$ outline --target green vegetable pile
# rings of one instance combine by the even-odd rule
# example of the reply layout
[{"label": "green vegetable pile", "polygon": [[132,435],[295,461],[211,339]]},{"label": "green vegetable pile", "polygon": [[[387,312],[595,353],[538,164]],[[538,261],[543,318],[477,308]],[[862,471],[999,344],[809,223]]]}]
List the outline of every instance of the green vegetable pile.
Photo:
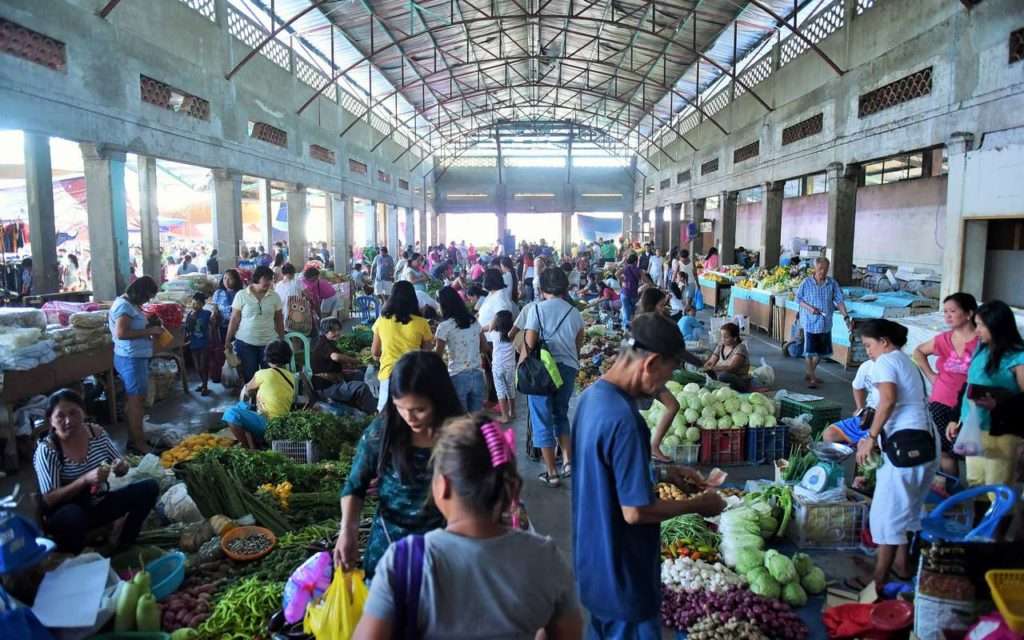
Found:
[{"label": "green vegetable pile", "polygon": [[798,482],[808,470],[817,463],[817,458],[813,453],[803,448],[794,447],[791,451],[788,459],[788,463],[782,473],[783,479],[788,482]]},{"label": "green vegetable pile", "polygon": [[807,554],[799,553],[789,558],[775,550],[762,551],[749,549],[741,552],[737,570],[744,574],[752,592],[763,597],[779,599],[794,607],[801,607],[807,602],[808,594],[814,595],[824,592],[826,585],[824,572],[816,566]]},{"label": "green vegetable pile", "polygon": [[663,521],[660,526],[661,541],[663,545],[671,545],[680,541],[685,541],[688,547],[699,549],[707,548],[703,553],[717,549],[721,537],[709,528],[701,516],[694,514],[685,514]]},{"label": "green vegetable pile", "polygon": [[264,437],[268,442],[275,440],[304,441],[314,441],[322,458],[337,458],[341,452],[343,445],[357,442],[366,426],[373,420],[372,416],[361,418],[335,416],[329,413],[304,410],[297,410],[269,421]]},{"label": "green vegetable pile", "polygon": [[[298,463],[277,452],[245,449],[241,447],[213,448],[202,451],[196,456],[195,461],[201,463],[218,462],[240,479],[247,490],[254,492],[264,483],[277,484],[284,481],[291,481],[294,491],[300,494],[330,491],[337,494],[349,472],[352,463],[322,462],[314,465]],[[293,502],[296,494],[292,495]]]},{"label": "green vegetable pile", "polygon": [[198,630],[200,637],[212,640],[248,640],[265,636],[267,619],[281,607],[284,583],[280,581],[268,582],[251,576],[235,584],[226,590],[217,601],[210,617],[204,621]]},{"label": "green vegetable pile", "polygon": [[338,349],[347,354],[354,354],[372,345],[372,330],[366,327],[356,326],[350,331],[342,335],[335,343]]}]

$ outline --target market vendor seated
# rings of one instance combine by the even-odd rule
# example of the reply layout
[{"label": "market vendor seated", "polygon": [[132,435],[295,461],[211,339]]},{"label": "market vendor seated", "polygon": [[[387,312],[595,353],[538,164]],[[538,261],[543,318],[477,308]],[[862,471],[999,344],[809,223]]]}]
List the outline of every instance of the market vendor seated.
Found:
[{"label": "market vendor seated", "polygon": [[103,427],[86,421],[85,402],[76,392],[64,389],[51,394],[47,402],[46,419],[50,432],[38,442],[33,461],[39,489],[44,529],[62,551],[78,555],[85,546],[87,534],[97,528],[124,518],[119,537],[110,541],[120,546],[132,545],[138,535],[143,522],[156,503],[159,493],[158,483],[151,479],[135,482],[114,491],[107,491],[107,480],[111,472],[120,477],[127,473],[129,466]]},{"label": "market vendor seated", "polygon": [[270,419],[285,415],[290,411],[295,397],[296,385],[295,375],[287,369],[292,356],[292,351],[288,343],[282,340],[277,340],[267,345],[265,352],[265,359],[270,368],[258,370],[244,389],[242,396],[255,393],[256,397],[256,411],[252,410],[248,402],[243,400],[231,407],[224,413],[223,420],[228,424],[236,438],[244,446],[251,449],[256,447],[257,439],[261,440]]},{"label": "market vendor seated", "polygon": [[748,391],[750,387],[751,379],[749,372],[749,353],[740,336],[739,326],[734,323],[730,322],[721,326],[720,333],[720,341],[709,358],[704,364],[704,369],[709,376],[727,384],[735,390],[743,392]]},{"label": "market vendor seated", "polygon": [[345,370],[359,370],[363,366],[358,358],[344,353],[336,346],[342,332],[342,323],[333,317],[322,322],[321,327],[323,333],[314,347],[311,357],[311,365],[313,374],[312,385],[322,398],[332,402],[350,406],[367,413],[373,413],[376,409],[377,401],[368,385],[362,381],[362,376],[352,380],[346,380]]}]

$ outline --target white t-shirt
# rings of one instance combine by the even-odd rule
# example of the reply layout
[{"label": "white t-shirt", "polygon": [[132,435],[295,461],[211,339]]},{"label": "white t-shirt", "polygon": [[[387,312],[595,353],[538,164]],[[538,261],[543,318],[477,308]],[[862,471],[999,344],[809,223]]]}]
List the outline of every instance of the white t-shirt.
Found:
[{"label": "white t-shirt", "polygon": [[490,331],[485,334],[486,339],[492,344],[492,363],[491,367],[493,372],[512,371],[515,367],[515,349],[512,341],[502,341],[499,331]]},{"label": "white t-shirt", "polygon": [[464,371],[479,369],[481,361],[480,352],[480,339],[481,327],[479,323],[474,321],[470,326],[464,329],[459,329],[454,319],[449,319],[441,322],[437,327],[435,334],[435,339],[444,341],[446,345],[449,375],[453,376]]},{"label": "white t-shirt", "polygon": [[877,408],[878,400],[878,393],[872,377],[872,370],[874,362],[869,359],[861,364],[858,369],[852,384],[853,389],[866,391],[866,399],[865,406],[873,408]]},{"label": "white t-shirt", "polygon": [[670,293],[669,298],[670,310],[672,314],[678,313],[682,313],[685,311],[685,307],[683,299],[677,298]]},{"label": "white t-shirt", "polygon": [[485,327],[492,323],[497,313],[502,310],[508,310],[514,315],[517,313],[518,309],[503,293],[506,289],[495,291],[490,291],[479,307],[478,318],[480,325]]},{"label": "white t-shirt", "polygon": [[416,291],[417,303],[420,309],[427,307],[431,307],[440,314],[440,306],[438,301],[424,291],[417,289]]},{"label": "white t-shirt", "polygon": [[907,355],[901,351],[894,351],[881,355],[874,363],[871,370],[871,377],[874,384],[891,383],[896,385],[896,402],[892,414],[884,427],[886,432],[890,434],[902,429],[926,429],[929,424],[929,417],[926,412],[925,405],[926,396],[920,372]]},{"label": "white t-shirt", "polygon": [[283,306],[282,300],[275,291],[268,291],[260,301],[251,293],[250,288],[246,287],[237,292],[232,303],[232,310],[241,310],[241,321],[235,335],[237,339],[254,346],[264,346],[278,338],[274,319],[277,312],[282,310]]},{"label": "white t-shirt", "polygon": [[301,282],[294,277],[290,280],[283,280],[275,285],[274,290],[280,298],[282,303],[286,303],[290,296],[297,296],[301,295],[303,288]]},{"label": "white t-shirt", "polygon": [[663,258],[657,255],[652,255],[649,259],[648,271],[653,279],[657,280],[662,276],[663,262]]}]

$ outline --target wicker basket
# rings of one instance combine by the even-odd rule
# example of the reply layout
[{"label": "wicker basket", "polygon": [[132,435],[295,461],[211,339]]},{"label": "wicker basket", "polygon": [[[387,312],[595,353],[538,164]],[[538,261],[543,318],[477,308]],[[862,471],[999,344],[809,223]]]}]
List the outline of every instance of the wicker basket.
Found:
[{"label": "wicker basket", "polygon": [[273,440],[270,446],[274,452],[279,453],[301,464],[313,464],[319,462],[319,453],[316,444],[312,441],[308,440],[304,441],[278,440]]}]

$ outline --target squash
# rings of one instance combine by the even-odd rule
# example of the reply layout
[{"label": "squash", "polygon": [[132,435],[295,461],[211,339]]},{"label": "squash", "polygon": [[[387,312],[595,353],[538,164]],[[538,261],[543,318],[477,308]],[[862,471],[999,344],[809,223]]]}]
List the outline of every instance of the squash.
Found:
[{"label": "squash", "polygon": [[115,619],[115,631],[120,632],[127,632],[134,631],[136,627],[136,615],[138,602],[142,593],[140,584],[137,584],[133,581],[129,581],[122,584],[117,599]]},{"label": "squash", "polygon": [[137,630],[141,632],[159,632],[161,629],[161,619],[160,608],[154,596],[150,593],[146,593],[138,599],[136,614]]}]

